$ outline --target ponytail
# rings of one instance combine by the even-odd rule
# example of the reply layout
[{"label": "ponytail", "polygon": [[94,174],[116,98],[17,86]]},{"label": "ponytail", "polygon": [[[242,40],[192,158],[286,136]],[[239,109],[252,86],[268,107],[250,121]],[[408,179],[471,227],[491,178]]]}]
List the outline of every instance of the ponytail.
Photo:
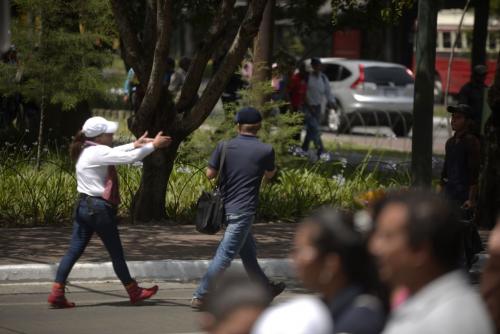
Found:
[{"label": "ponytail", "polygon": [[69,148],[70,154],[71,159],[76,162],[78,159],[80,155],[83,150],[83,146],[87,138],[81,130],[77,132],[72,141]]}]

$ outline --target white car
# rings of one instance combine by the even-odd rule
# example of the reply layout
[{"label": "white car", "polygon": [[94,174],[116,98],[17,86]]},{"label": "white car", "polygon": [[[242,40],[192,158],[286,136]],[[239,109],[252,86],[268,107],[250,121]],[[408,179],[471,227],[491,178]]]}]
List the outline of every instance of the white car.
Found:
[{"label": "white car", "polygon": [[[414,80],[412,72],[407,68],[399,64],[378,61],[358,60],[352,60],[340,58],[320,58],[323,65],[323,71],[329,79],[332,92],[337,101],[338,107],[325,113],[324,118],[330,129],[342,133],[347,133],[355,126],[389,126],[397,136],[406,136],[411,129],[413,122],[413,108]],[[310,59],[306,63],[306,67],[310,70]]]}]

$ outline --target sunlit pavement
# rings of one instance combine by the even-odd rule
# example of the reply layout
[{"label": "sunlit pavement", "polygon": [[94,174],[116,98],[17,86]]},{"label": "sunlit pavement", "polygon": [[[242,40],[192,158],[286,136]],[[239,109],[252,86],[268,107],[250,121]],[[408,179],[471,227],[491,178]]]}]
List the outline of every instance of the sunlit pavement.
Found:
[{"label": "sunlit pavement", "polygon": [[[152,299],[138,306],[130,305],[123,288],[119,282],[74,282],[69,284],[67,293],[68,299],[76,303],[77,307],[72,309],[50,309],[47,305],[46,300],[50,287],[50,283],[32,283],[0,284],[0,334],[20,333],[27,334],[57,334],[61,333],[80,334],[97,333],[101,334],[112,333],[139,333],[143,334],[172,333],[196,333],[201,332],[198,324],[199,312],[193,311],[189,306],[191,296],[196,285],[192,283],[178,283],[152,282],[161,286],[158,294]],[[304,292],[291,282],[287,282],[289,289],[276,299],[275,303],[285,300],[298,293]],[[146,286],[153,283],[143,283]]]}]

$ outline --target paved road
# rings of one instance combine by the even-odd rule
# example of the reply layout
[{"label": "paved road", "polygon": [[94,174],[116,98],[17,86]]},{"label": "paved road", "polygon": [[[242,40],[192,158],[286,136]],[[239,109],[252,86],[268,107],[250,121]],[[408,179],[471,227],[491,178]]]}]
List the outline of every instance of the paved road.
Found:
[{"label": "paved road", "polygon": [[[93,333],[97,334],[118,333],[122,334],[133,333],[149,334],[168,333],[201,333],[198,324],[199,313],[192,310],[189,306],[191,295],[196,286],[192,284],[180,283],[159,283],[160,291],[155,298],[138,306],[131,306],[126,299],[123,288],[118,282],[96,283],[84,283],[80,282],[69,286],[69,299],[77,303],[77,307],[73,309],[57,310],[48,308],[46,302],[47,293],[50,288],[50,283],[28,284],[0,284],[0,334],[86,334]],[[295,288],[279,297],[275,302],[279,302],[302,291]]]},{"label": "paved road", "polygon": [[[387,127],[354,127],[350,134],[339,135],[327,131],[323,131],[323,140],[337,142],[341,144],[352,144],[379,149],[384,149],[411,153],[412,141],[411,134],[407,137],[402,138],[396,137],[391,129]],[[434,119],[433,142],[433,150],[434,154],[444,154],[445,148],[445,143],[449,135],[447,127],[447,122],[446,118],[436,117]]]}]

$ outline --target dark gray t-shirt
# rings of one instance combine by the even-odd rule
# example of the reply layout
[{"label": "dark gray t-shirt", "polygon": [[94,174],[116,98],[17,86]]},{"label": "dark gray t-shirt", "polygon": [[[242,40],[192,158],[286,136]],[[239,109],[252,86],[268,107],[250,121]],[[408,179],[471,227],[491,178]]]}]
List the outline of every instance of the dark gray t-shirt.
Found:
[{"label": "dark gray t-shirt", "polygon": [[[223,194],[226,213],[255,213],[257,208],[260,185],[265,171],[271,171],[275,169],[275,155],[272,146],[261,142],[257,137],[244,135],[240,135],[228,141],[223,169],[220,174],[221,180],[221,189]],[[209,167],[219,170],[220,157],[222,150],[223,142],[219,142],[209,161]]]}]

